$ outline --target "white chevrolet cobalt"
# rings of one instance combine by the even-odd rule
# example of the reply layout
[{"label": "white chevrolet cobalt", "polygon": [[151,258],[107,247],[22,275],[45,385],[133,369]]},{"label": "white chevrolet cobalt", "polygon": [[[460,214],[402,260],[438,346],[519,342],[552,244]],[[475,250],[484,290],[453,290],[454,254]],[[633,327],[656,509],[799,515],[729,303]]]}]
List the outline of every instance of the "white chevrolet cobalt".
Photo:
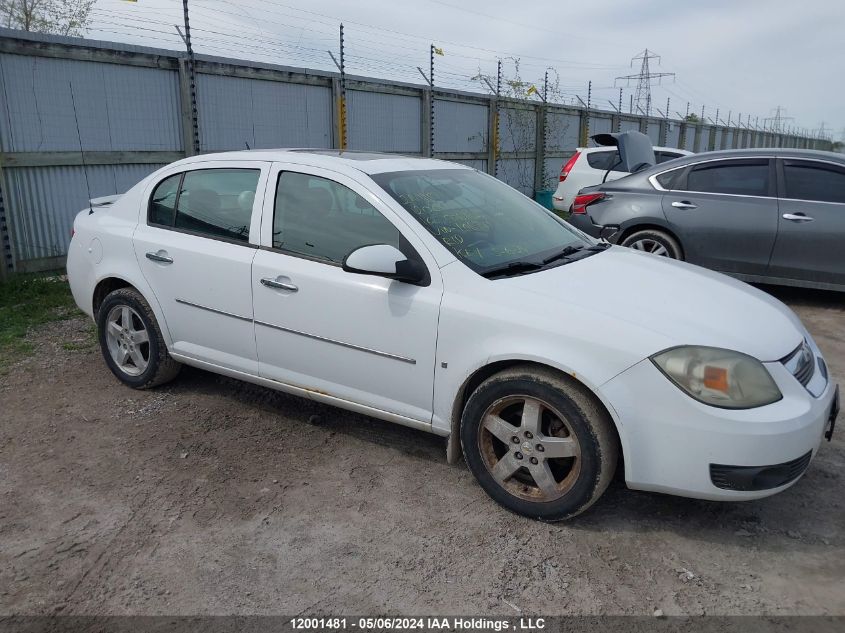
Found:
[{"label": "white chevrolet cobalt", "polygon": [[476,170],[443,161],[380,154],[318,150],[267,150],[202,155],[178,161],[152,174],[119,198],[98,201],[77,216],[67,263],[76,303],[97,321],[103,356],[111,371],[130,388],[150,388],[170,380],[186,364],[448,437],[447,458],[457,462],[461,454],[486,493],[509,510],[543,520],[561,520],[582,513],[601,496],[621,463],[628,487],[712,500],[752,500],[784,490],[802,475],[836,418],[837,392],[817,346],[797,317],[783,304],[748,285],[698,267],[593,240],[510,187]]}]

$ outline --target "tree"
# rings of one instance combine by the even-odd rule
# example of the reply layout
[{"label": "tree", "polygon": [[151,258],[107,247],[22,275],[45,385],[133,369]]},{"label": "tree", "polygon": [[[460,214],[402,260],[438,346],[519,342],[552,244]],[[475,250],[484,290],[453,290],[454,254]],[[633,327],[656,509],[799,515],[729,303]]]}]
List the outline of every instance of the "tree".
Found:
[{"label": "tree", "polygon": [[696,123],[700,122],[700,118],[695,114],[694,113],[690,113],[684,117],[684,121],[691,123]]},{"label": "tree", "polygon": [[18,29],[31,32],[52,33],[71,36],[83,36],[90,22],[90,16],[91,10],[96,0],[0,0],[0,24],[8,28]]}]

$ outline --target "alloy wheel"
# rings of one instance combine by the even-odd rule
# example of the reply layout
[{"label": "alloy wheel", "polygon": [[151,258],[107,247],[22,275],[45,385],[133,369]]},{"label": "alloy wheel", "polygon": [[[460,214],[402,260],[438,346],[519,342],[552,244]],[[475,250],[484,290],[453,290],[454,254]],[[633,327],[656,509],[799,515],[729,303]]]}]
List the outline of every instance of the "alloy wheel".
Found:
[{"label": "alloy wheel", "polygon": [[478,438],[479,448],[484,465],[500,486],[517,497],[534,502],[550,502],[566,495],[578,479],[581,461],[581,447],[572,427],[561,414],[549,404],[535,397],[517,395],[497,400],[484,413]]},{"label": "alloy wheel", "polygon": [[149,334],[144,323],[137,312],[132,308],[126,305],[115,305],[109,312],[106,319],[106,339],[109,352],[113,361],[121,371],[130,376],[139,376],[148,368],[150,357]]}]

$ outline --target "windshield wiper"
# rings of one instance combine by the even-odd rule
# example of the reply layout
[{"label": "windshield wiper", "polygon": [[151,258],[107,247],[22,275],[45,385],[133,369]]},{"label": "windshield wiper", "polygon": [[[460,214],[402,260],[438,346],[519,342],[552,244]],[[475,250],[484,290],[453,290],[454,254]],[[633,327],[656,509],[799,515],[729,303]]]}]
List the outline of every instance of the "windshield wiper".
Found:
[{"label": "windshield wiper", "polygon": [[573,246],[569,245],[565,247],[560,251],[543,260],[543,264],[546,265],[554,261],[570,258],[574,255],[578,254],[579,256],[571,260],[581,259],[597,252],[601,252],[610,246],[610,244],[598,243],[588,247],[584,245]]},{"label": "windshield wiper", "polygon": [[480,274],[486,278],[492,278],[502,276],[507,276],[516,275],[540,269],[544,266],[544,263],[533,262],[529,261],[515,261],[499,267],[493,268]]}]

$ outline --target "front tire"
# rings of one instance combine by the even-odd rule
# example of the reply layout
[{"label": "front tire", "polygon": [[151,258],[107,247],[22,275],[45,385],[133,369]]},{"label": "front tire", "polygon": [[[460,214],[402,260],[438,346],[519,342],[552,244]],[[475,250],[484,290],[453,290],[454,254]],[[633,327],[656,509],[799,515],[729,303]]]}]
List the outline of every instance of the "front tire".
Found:
[{"label": "front tire", "polygon": [[163,384],[175,378],[182,365],[170,357],[160,329],[152,310],[141,294],[132,288],[121,288],[108,294],[101,304],[97,315],[98,337],[102,353],[107,365],[114,375],[125,384],[136,389],[147,389]]},{"label": "front tire", "polygon": [[656,255],[678,260],[684,260],[682,250],[677,240],[666,232],[655,229],[642,229],[634,232],[626,236],[620,243],[620,245]]},{"label": "front tire", "polygon": [[521,515],[545,521],[557,521],[571,518],[585,511],[603,494],[614,474],[618,458],[618,441],[609,415],[582,385],[553,371],[526,365],[508,369],[487,379],[471,394],[463,413],[461,423],[461,441],[466,462],[479,483],[492,498],[507,509]]}]

